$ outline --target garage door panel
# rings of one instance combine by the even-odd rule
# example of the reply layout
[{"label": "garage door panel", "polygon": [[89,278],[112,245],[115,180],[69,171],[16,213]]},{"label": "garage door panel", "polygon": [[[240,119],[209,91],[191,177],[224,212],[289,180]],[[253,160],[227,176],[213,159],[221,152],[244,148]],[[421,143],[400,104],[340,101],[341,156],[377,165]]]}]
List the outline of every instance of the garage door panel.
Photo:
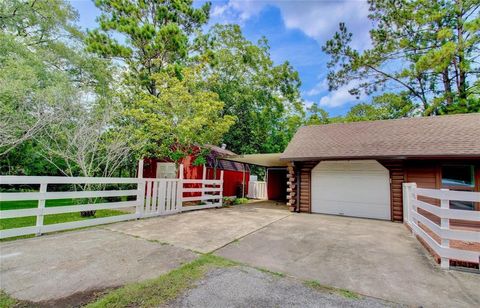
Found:
[{"label": "garage door panel", "polygon": [[[364,177],[352,177],[326,174],[328,175],[319,175],[316,179],[314,189],[320,189],[322,192],[319,197],[331,200],[335,200],[350,201],[354,202],[358,200],[368,200],[377,203],[382,203],[385,199],[385,190],[388,190],[389,186],[385,181],[384,178],[369,178],[367,182]],[[356,187],[356,189],[350,189],[348,193],[345,193],[345,189],[350,187]],[[322,189],[322,187],[327,187],[330,189]],[[374,192],[371,188],[375,188]]]},{"label": "garage door panel", "polygon": [[324,199],[320,201],[322,204],[322,213],[324,214],[343,215],[355,217],[369,218],[380,219],[389,219],[390,215],[390,209],[385,207],[384,204],[379,204],[369,203],[366,209],[365,205],[357,202],[349,202]]},{"label": "garage door panel", "polygon": [[389,172],[381,165],[375,161],[344,161],[340,162],[322,162],[312,170],[312,212],[383,219],[390,219],[390,195]]}]

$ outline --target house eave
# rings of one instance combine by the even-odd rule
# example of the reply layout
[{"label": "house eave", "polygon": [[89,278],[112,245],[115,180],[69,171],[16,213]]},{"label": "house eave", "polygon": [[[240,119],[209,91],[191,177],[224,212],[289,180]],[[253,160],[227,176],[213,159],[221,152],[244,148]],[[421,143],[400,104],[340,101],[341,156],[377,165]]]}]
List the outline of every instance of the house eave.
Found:
[{"label": "house eave", "polygon": [[480,159],[480,154],[475,155],[469,154],[441,154],[437,155],[402,155],[364,156],[323,156],[301,157],[280,157],[280,161],[302,161],[337,160],[364,160],[368,159],[383,160],[397,160],[420,159],[418,160],[427,159]]}]

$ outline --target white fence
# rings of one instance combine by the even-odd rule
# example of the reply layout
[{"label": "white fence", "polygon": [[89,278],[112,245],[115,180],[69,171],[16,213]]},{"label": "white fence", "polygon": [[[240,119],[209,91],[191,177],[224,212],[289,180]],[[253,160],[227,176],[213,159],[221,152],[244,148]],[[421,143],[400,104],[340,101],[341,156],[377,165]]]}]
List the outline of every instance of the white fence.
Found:
[{"label": "white fence", "polygon": [[[0,185],[39,185],[39,192],[0,192],[0,202],[9,201],[37,201],[37,207],[33,208],[5,210],[0,210],[0,219],[36,216],[36,222],[35,226],[24,227],[0,230],[0,238],[5,238],[31,234],[37,234],[97,225],[147,217],[166,215],[185,211],[221,207],[223,199],[223,173],[220,180],[159,179],[137,178],[106,178],[84,177],[48,177],[26,176],[0,176]],[[79,212],[107,209],[124,209],[126,208],[135,208],[135,210],[121,215],[45,225],[44,220],[45,215]],[[70,191],[52,192],[48,191],[48,186],[53,184],[90,185],[99,185],[116,184],[133,185],[136,189],[96,190]],[[128,201],[108,202],[61,206],[46,207],[46,200],[107,198],[110,197],[127,197],[135,199]],[[192,203],[199,200],[202,205],[184,205],[184,203]],[[188,197],[184,193],[190,193]]]},{"label": "white fence", "polygon": [[266,200],[268,199],[267,192],[267,183],[263,181],[250,181],[249,184],[248,193],[247,198],[258,199]]},{"label": "white fence", "polygon": [[[413,233],[421,238],[441,259],[441,268],[449,268],[451,259],[475,263],[480,262],[480,252],[455,248],[450,247],[450,240],[480,243],[480,230],[452,228],[450,221],[451,219],[474,222],[480,222],[480,211],[450,209],[450,200],[476,202],[480,202],[480,193],[474,192],[451,191],[446,189],[440,189],[442,190],[417,188],[415,183],[403,183],[404,216],[404,220],[411,228]],[[419,196],[440,200],[440,207],[418,199]],[[431,220],[428,216],[434,216],[440,217],[440,225]],[[440,241],[435,240],[422,226],[428,228]],[[425,212],[434,215],[423,214],[419,212],[419,208]]]}]

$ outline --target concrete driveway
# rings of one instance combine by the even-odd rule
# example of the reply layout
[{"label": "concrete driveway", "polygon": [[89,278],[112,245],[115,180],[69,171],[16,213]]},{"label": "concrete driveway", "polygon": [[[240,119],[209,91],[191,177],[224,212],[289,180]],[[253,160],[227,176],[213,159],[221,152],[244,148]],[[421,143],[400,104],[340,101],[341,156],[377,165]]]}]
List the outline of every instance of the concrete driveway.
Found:
[{"label": "concrete driveway", "polygon": [[187,212],[181,214],[114,224],[105,226],[106,229],[146,239],[168,244],[202,253],[208,253],[216,250],[236,240],[265,227],[288,216],[292,215],[285,205],[272,202],[257,202],[246,205],[238,205],[227,208],[215,209]]},{"label": "concrete driveway", "polygon": [[274,271],[283,272],[298,278],[315,280],[325,285],[348,289],[370,296],[377,297],[401,303],[434,307],[480,307],[480,274],[441,270],[433,261],[416,239],[412,237],[402,224],[373,220],[312,214],[294,214],[221,249],[215,253],[221,256]]},{"label": "concrete driveway", "polygon": [[[68,232],[9,242],[0,244],[0,288],[12,296],[19,299],[38,302],[59,299],[85,292],[101,290],[108,288],[121,286],[127,283],[154,278],[196,258],[196,254],[190,251],[172,246],[151,242],[114,232],[97,228]],[[67,304],[57,304],[53,306],[71,306]]]},{"label": "concrete driveway", "polygon": [[286,207],[267,202],[260,202],[241,206],[192,212],[176,215],[120,223],[84,230],[61,233],[23,240],[0,243],[0,288],[17,298],[37,301],[72,296],[76,293],[107,288],[158,276],[197,257],[196,252],[207,253],[212,252],[221,256],[275,272],[281,272],[302,280],[314,280],[321,284],[355,291],[361,294],[403,304],[437,307],[480,307],[480,274],[441,270],[418,242],[402,224],[373,220],[310,214],[293,214],[287,211]]},{"label": "concrete driveway", "polygon": [[40,237],[0,243],[0,288],[15,298],[31,301],[50,301],[55,306],[69,306],[67,297],[87,297],[96,291],[119,286],[129,283],[156,277],[195,259],[198,252],[208,253],[290,215],[285,206],[267,202],[256,203],[228,208],[206,210],[107,225],[84,230],[45,235]]}]

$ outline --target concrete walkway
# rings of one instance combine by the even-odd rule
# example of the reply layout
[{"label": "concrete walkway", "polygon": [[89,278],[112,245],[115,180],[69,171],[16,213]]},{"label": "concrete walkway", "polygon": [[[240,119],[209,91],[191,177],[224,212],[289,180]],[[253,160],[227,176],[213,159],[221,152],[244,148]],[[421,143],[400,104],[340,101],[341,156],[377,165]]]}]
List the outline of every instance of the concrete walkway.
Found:
[{"label": "concrete walkway", "polygon": [[312,214],[296,214],[286,218],[217,251],[217,255],[274,271],[283,272],[298,278],[315,280],[325,285],[348,289],[367,295],[416,306],[439,307],[480,307],[480,274],[446,271],[439,268],[416,239],[412,237],[402,224],[373,220]]},{"label": "concrete walkway", "polygon": [[284,205],[276,205],[272,202],[258,202],[245,205],[238,205],[227,208],[202,210],[183,213],[180,215],[174,215],[114,224],[105,226],[106,229],[168,244],[202,253],[208,253],[216,250],[236,240],[288,216],[292,215]]}]

